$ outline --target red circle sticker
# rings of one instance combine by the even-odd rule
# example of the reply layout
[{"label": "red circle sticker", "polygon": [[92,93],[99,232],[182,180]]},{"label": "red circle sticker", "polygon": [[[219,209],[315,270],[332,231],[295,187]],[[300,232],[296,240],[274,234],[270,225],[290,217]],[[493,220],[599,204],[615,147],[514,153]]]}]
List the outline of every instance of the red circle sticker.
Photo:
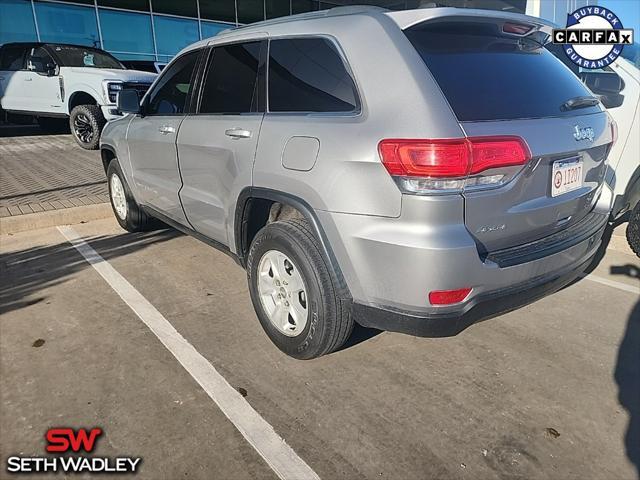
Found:
[{"label": "red circle sticker", "polygon": [[556,188],[559,188],[561,186],[562,180],[562,175],[560,171],[557,171],[554,178],[554,184]]}]

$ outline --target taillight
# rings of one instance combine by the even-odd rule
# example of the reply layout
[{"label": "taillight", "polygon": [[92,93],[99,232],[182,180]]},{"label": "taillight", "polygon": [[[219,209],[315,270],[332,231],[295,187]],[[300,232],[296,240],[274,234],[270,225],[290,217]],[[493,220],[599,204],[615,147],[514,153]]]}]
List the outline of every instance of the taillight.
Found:
[{"label": "taillight", "polygon": [[469,157],[468,144],[465,139],[425,140],[400,140],[388,139],[380,142],[379,150],[383,163],[391,175],[427,177],[447,177],[466,176],[469,171]]},{"label": "taillight", "polygon": [[470,288],[464,288],[460,289],[453,290],[433,291],[429,292],[429,302],[433,305],[447,305],[461,302],[468,296],[472,289]]},{"label": "taillight", "polygon": [[503,32],[518,35],[525,35],[533,30],[534,26],[525,24],[513,23],[508,22],[503,25]]},{"label": "taillight", "polygon": [[531,158],[528,147],[522,138],[513,136],[491,136],[453,139],[386,139],[381,141],[378,148],[382,162],[387,170],[398,182],[400,188],[409,193],[426,193],[430,191],[459,190],[466,187],[480,188],[500,185],[512,177],[512,173],[494,172],[490,175],[478,175],[488,170],[523,165]]}]

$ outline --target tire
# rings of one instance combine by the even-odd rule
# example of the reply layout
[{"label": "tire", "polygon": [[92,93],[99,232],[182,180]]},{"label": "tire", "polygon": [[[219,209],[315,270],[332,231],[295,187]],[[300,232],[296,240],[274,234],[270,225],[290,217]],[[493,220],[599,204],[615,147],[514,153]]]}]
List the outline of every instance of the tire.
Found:
[{"label": "tire", "polygon": [[[117,159],[113,159],[109,164],[107,170],[107,174],[110,202],[116,219],[122,228],[130,232],[139,232],[152,230],[159,227],[163,224],[152,217],[148,216],[138,205],[132,195]],[[118,188],[118,182],[124,196],[123,202],[119,201]],[[117,180],[113,180],[115,176]]]},{"label": "tire", "polygon": [[[259,231],[252,242],[248,256],[247,271],[250,295],[259,320],[265,332],[277,347],[289,356],[299,359],[309,359],[316,358],[334,351],[343,345],[352,332],[354,323],[351,317],[346,287],[330,267],[314,234],[305,220],[293,219],[270,223]],[[302,278],[303,296],[295,287],[297,274]],[[283,298],[267,294],[271,288],[282,292]],[[306,310],[306,322],[302,321],[304,315],[294,314]],[[287,285],[286,279],[290,279],[292,285]],[[259,285],[261,278],[267,283]],[[274,308],[270,316],[268,308]],[[275,271],[271,266],[277,264]]]},{"label": "tire", "polygon": [[62,133],[68,131],[69,125],[65,119],[45,117],[38,117],[37,121],[41,129],[42,130],[47,133]]},{"label": "tire", "polygon": [[98,148],[101,133],[106,121],[99,106],[95,105],[78,105],[71,110],[69,121],[70,129],[75,140],[82,148],[89,150],[94,150]]},{"label": "tire", "polygon": [[640,202],[637,202],[630,215],[629,221],[626,230],[626,235],[628,243],[634,253],[640,258]]}]

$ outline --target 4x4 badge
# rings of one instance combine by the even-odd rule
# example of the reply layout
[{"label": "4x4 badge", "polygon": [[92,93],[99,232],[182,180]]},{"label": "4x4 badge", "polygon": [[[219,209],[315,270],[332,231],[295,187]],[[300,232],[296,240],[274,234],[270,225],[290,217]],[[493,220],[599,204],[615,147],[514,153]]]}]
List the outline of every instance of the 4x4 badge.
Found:
[{"label": "4x4 badge", "polygon": [[580,128],[577,124],[574,127],[574,132],[573,136],[577,142],[578,141],[587,139],[592,142],[593,142],[595,134],[593,128],[589,127]]}]

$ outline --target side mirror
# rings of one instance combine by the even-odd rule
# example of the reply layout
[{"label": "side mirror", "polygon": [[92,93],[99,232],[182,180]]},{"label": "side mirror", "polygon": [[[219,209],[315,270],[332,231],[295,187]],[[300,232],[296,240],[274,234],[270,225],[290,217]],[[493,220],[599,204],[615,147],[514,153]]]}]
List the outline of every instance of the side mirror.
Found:
[{"label": "side mirror", "polygon": [[58,74],[58,69],[56,64],[52,63],[47,63],[45,67],[45,72],[47,76],[54,76]]},{"label": "side mirror", "polygon": [[599,97],[603,105],[607,108],[615,108],[621,106],[625,97],[619,93],[624,89],[625,84],[621,77],[614,72],[581,72],[581,79],[590,90]]},{"label": "side mirror", "polygon": [[124,89],[119,92],[117,102],[117,108],[120,112],[124,114],[128,113],[137,114],[141,113],[141,108],[138,93],[135,89]]}]

